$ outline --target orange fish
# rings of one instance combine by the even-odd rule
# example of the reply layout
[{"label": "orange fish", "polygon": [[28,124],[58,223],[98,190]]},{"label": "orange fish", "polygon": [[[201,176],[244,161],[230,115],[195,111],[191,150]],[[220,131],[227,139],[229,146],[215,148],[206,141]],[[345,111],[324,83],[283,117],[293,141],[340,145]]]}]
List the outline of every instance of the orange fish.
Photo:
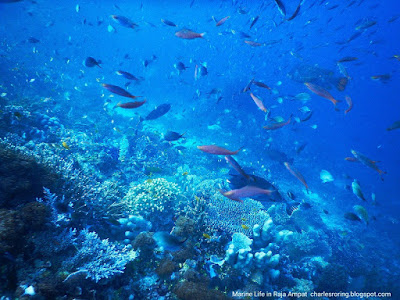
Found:
[{"label": "orange fish", "polygon": [[353,104],[352,100],[349,96],[345,96],[346,101],[348,105],[348,107],[345,111],[345,115],[346,114],[353,108]]},{"label": "orange fish", "polygon": [[285,121],[273,123],[269,125],[263,126],[263,129],[268,130],[275,130],[283,127],[289,124],[290,124],[292,118],[292,114],[286,122],[283,122]]},{"label": "orange fish", "polygon": [[284,164],[288,171],[300,181],[306,188],[307,192],[309,191],[309,188],[304,178],[301,173],[292,167],[290,166],[288,162],[284,162]]},{"label": "orange fish", "polygon": [[243,202],[242,198],[250,197],[262,194],[271,195],[274,191],[266,189],[259,188],[254,186],[244,186],[243,188],[228,191],[220,190],[219,191],[222,195],[232,200],[239,202]]},{"label": "orange fish", "polygon": [[330,93],[323,88],[315,84],[306,82],[305,84],[309,90],[318,95],[329,100],[336,106],[338,102],[340,102],[341,101],[335,99]]},{"label": "orange fish", "polygon": [[251,92],[250,95],[253,100],[256,104],[263,112],[267,112],[267,110],[264,105],[262,101]]}]

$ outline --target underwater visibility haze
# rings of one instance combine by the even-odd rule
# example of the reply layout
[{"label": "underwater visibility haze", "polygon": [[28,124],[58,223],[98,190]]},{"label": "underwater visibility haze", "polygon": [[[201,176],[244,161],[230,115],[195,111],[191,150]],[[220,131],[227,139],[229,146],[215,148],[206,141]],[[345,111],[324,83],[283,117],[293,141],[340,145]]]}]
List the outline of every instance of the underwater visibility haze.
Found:
[{"label": "underwater visibility haze", "polygon": [[400,146],[400,6],[397,0],[338,0],[100,1],[0,0],[0,299],[400,299],[400,232],[399,228]]}]

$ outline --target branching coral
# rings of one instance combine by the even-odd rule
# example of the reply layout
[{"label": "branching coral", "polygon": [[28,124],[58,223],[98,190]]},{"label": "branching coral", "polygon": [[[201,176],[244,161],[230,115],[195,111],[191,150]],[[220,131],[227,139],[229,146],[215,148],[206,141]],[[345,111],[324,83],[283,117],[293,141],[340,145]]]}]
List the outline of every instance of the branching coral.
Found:
[{"label": "branching coral", "polygon": [[139,254],[135,251],[130,250],[126,247],[122,248],[108,241],[108,239],[101,240],[95,232],[90,232],[86,230],[82,230],[79,235],[75,243],[78,250],[74,257],[65,263],[65,267],[68,269],[73,268],[78,270],[70,275],[64,280],[67,281],[75,275],[81,274],[97,282],[104,278],[107,279],[113,277],[114,275],[123,273],[127,263],[134,260]]}]

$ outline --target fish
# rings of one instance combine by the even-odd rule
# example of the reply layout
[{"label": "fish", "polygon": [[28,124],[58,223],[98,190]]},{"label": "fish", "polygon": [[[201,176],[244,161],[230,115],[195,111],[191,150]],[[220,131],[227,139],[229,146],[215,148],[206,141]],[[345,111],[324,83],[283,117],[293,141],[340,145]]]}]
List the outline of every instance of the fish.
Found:
[{"label": "fish", "polygon": [[378,166],[376,165],[377,161],[374,161],[368,158],[364,155],[354,150],[351,150],[351,152],[356,160],[360,162],[364,165],[373,169],[376,171],[381,175],[381,179],[383,180],[383,179],[382,175],[387,173],[387,172],[380,170]]},{"label": "fish", "polygon": [[169,112],[170,108],[171,108],[171,104],[162,104],[148,114],[144,119],[142,118],[141,117],[140,122],[150,120],[154,120],[159,118]]},{"label": "fish", "polygon": [[285,17],[286,15],[286,11],[285,7],[282,2],[281,0],[274,0],[276,4],[278,7],[279,12]]},{"label": "fish", "polygon": [[344,218],[351,221],[362,221],[356,214],[351,212],[348,212],[344,214]]},{"label": "fish", "polygon": [[140,79],[136,77],[132,74],[128,72],[120,70],[119,70],[115,72],[117,73],[115,74],[122,76],[127,79],[130,80],[140,81],[138,80]]},{"label": "fish", "polygon": [[376,195],[377,194],[373,193],[371,195],[372,202],[370,203],[375,206],[376,205],[377,205]]},{"label": "fish", "polygon": [[251,229],[250,228],[250,227],[244,224],[242,224],[241,227],[245,230]]},{"label": "fish", "polygon": [[299,171],[295,169],[291,166],[290,166],[288,162],[284,162],[284,164],[287,170],[301,182],[305,187],[307,192],[309,191],[309,188],[303,176]]},{"label": "fish", "polygon": [[174,67],[180,72],[185,70],[190,67],[187,67],[183,64],[185,63],[179,62],[175,64],[174,63]]},{"label": "fish", "polygon": [[230,17],[231,16],[226,16],[228,17],[225,17],[218,21],[216,24],[217,27],[220,26],[226,22]]},{"label": "fish", "polygon": [[235,151],[231,151],[227,149],[214,145],[204,145],[202,146],[197,146],[198,149],[202,151],[210,154],[219,155],[235,155],[244,147],[242,147]]},{"label": "fish", "polygon": [[250,26],[250,29],[253,27],[258,20],[259,18],[259,16],[255,16],[257,17],[254,17],[252,22]]},{"label": "fish", "polygon": [[84,64],[86,67],[90,67],[99,66],[97,67],[101,68],[100,63],[101,65],[101,61],[99,60],[94,59],[96,58],[91,57],[87,57],[84,62]]},{"label": "fish", "polygon": [[340,100],[336,100],[330,93],[323,88],[317,85],[312,83],[306,82],[305,84],[308,89],[317,95],[327,99],[331,101],[335,106],[336,108],[337,103],[341,101]]},{"label": "fish", "polygon": [[206,33],[205,32],[201,33],[197,33],[188,29],[183,29],[181,30],[176,32],[175,35],[176,36],[183,39],[190,39],[203,38]]},{"label": "fish", "polygon": [[361,187],[359,183],[355,178],[352,183],[352,190],[353,192],[360,200],[367,201],[364,196],[362,192]]},{"label": "fish", "polygon": [[127,91],[120,87],[114,85],[108,84],[103,84],[101,85],[112,93],[125,97],[133,99],[140,97],[143,97],[141,96],[135,96],[131,94]]},{"label": "fish", "polygon": [[70,150],[70,148],[68,144],[64,141],[63,140],[62,145],[65,149]]},{"label": "fish", "polygon": [[165,19],[161,19],[161,22],[165,24],[166,25],[173,27],[177,27],[177,25],[173,22]]},{"label": "fish", "polygon": [[373,20],[368,20],[359,25],[354,29],[358,30],[363,30],[371,27],[377,24],[377,22]]},{"label": "fish", "polygon": [[348,73],[346,69],[343,65],[344,64],[338,63],[337,64],[337,65],[339,69],[341,74],[347,78],[349,81],[351,78]]},{"label": "fish", "polygon": [[245,40],[244,42],[249,45],[253,47],[257,47],[265,45],[257,42],[256,42],[248,40]]},{"label": "fish", "polygon": [[28,40],[29,43],[34,43],[32,44],[38,43],[41,41],[33,37],[29,37]]},{"label": "fish", "polygon": [[230,164],[233,168],[234,169],[241,175],[245,178],[249,180],[251,180],[251,177],[247,174],[246,173],[232,156],[228,155],[225,157],[226,162]]},{"label": "fish", "polygon": [[305,106],[302,107],[298,109],[298,110],[303,113],[307,113],[311,111],[309,107]]},{"label": "fish", "polygon": [[254,82],[254,77],[246,86],[243,90],[242,92],[244,93],[250,90],[251,88],[252,83]]},{"label": "fish", "polygon": [[137,108],[143,105],[148,100],[146,100],[142,101],[129,102],[123,103],[119,103],[113,108],[118,107],[126,109],[132,109]]},{"label": "fish", "polygon": [[389,126],[386,130],[389,131],[396,130],[394,129],[399,129],[400,127],[400,120],[396,121]]},{"label": "fish", "polygon": [[[353,103],[352,99],[348,96],[346,94],[345,99],[348,105],[348,107],[345,111],[345,115],[346,114],[351,111],[351,110],[353,107]],[[399,125],[400,127],[400,122]]]},{"label": "fish", "polygon": [[320,179],[321,179],[323,183],[330,182],[334,181],[334,179],[330,172],[329,172],[326,170],[321,170],[320,175]]},{"label": "fish", "polygon": [[377,75],[371,76],[371,79],[374,80],[379,80],[384,82],[388,81],[391,77],[391,74],[380,74],[382,75]]},{"label": "fish", "polygon": [[344,77],[340,78],[336,86],[336,88],[340,91],[344,91],[348,83],[348,79],[349,80],[347,77]]},{"label": "fish", "polygon": [[164,138],[165,140],[170,142],[178,140],[183,137],[183,135],[186,133],[181,134],[173,131],[168,131],[164,136]]},{"label": "fish", "polygon": [[298,94],[294,97],[296,101],[297,100],[302,101],[302,102],[306,102],[310,100],[311,98],[311,96],[307,93],[300,93]]},{"label": "fish", "polygon": [[362,206],[360,205],[354,205],[353,208],[359,218],[364,221],[368,226],[369,223],[369,218],[367,210]]},{"label": "fish", "polygon": [[130,28],[134,29],[134,28],[138,27],[138,25],[129,19],[123,16],[113,15],[111,15],[111,17],[114,21],[118,23],[122,26],[128,28]]},{"label": "fish", "polygon": [[337,61],[337,63],[350,62],[358,60],[358,58],[356,57],[343,57],[343,58]]},{"label": "fish", "polygon": [[260,109],[264,112],[266,113],[268,112],[267,107],[266,109],[262,101],[262,100],[257,97],[252,93],[250,93],[250,95],[253,100],[259,109]]},{"label": "fish", "polygon": [[245,198],[254,196],[262,194],[269,195],[274,192],[272,190],[264,189],[253,186],[246,186],[239,189],[232,190],[228,191],[225,191],[220,189],[219,192],[224,196],[234,201],[240,202],[243,203],[243,200],[240,198]]},{"label": "fish", "polygon": [[301,0],[296,9],[292,15],[292,16],[287,19],[287,21],[291,21],[292,20],[297,16],[300,11],[301,6],[304,0]]},{"label": "fish", "polygon": [[262,127],[264,128],[262,129],[269,130],[276,130],[285,126],[291,123],[292,115],[291,115],[287,121],[276,122]]},{"label": "fish", "polygon": [[252,82],[252,83],[257,86],[260,87],[265,88],[269,90],[271,90],[271,88],[265,84],[261,82],[255,81]]},{"label": "fish", "polygon": [[279,163],[282,164],[285,162],[293,163],[293,159],[288,157],[285,153],[275,149],[267,148],[265,151],[266,156],[271,160]]},{"label": "fish", "polygon": [[205,233],[203,233],[203,237],[207,239],[211,239],[211,236],[209,234]]},{"label": "fish", "polygon": [[296,153],[299,154],[304,150],[308,143],[306,142],[302,144],[296,149]]}]

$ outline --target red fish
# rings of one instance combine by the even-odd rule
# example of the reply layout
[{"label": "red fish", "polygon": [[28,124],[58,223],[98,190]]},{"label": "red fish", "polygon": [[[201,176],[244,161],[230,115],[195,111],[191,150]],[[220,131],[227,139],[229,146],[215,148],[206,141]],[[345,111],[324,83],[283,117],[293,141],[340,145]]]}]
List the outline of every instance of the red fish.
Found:
[{"label": "red fish", "polygon": [[219,155],[234,155],[238,153],[243,147],[242,147],[235,151],[231,151],[227,149],[214,145],[206,145],[202,146],[197,146],[198,149],[202,151],[210,154]]},{"label": "red fish", "polygon": [[120,87],[114,85],[108,84],[102,84],[102,86],[111,92],[118,95],[125,97],[134,99],[143,96],[135,96],[131,94],[127,91]]},{"label": "red fish", "polygon": [[142,101],[130,102],[123,103],[119,103],[115,106],[118,107],[119,107],[127,109],[132,109],[137,108],[141,106],[145,103],[146,103],[146,100]]},{"label": "red fish", "polygon": [[244,177],[249,180],[255,180],[247,174],[245,172],[237,162],[232,156],[225,156],[225,160],[240,174]]},{"label": "red fish", "polygon": [[301,173],[297,170],[290,166],[288,162],[284,162],[284,164],[288,171],[300,181],[306,188],[307,192],[309,191],[309,188],[304,178]]},{"label": "red fish", "polygon": [[351,111],[352,107],[353,109],[353,104],[352,100],[349,96],[345,96],[346,101],[348,105],[348,107],[345,111],[345,115],[346,114]]},{"label": "red fish", "polygon": [[203,37],[205,34],[205,32],[201,33],[197,33],[192,31],[188,29],[184,29],[179,31],[178,30],[175,34],[175,36],[176,36],[183,39],[190,39],[203,38]]},{"label": "red fish", "polygon": [[309,90],[318,95],[329,100],[336,106],[338,102],[340,102],[341,101],[335,99],[330,93],[323,88],[317,85],[310,83],[306,82],[305,84]]},{"label": "red fish", "polygon": [[216,26],[220,26],[226,22],[230,17],[231,16],[226,16],[228,17],[225,17],[216,23]]},{"label": "red fish", "polygon": [[267,110],[264,105],[262,101],[252,93],[250,93],[250,95],[253,100],[256,104],[263,112],[267,112]]},{"label": "red fish", "polygon": [[232,200],[239,202],[243,202],[242,198],[250,197],[262,194],[270,195],[270,194],[275,191],[264,189],[263,189],[253,186],[245,186],[242,188],[228,191],[220,190],[219,190],[222,195]]},{"label": "red fish", "polygon": [[[368,158],[364,155],[354,150],[351,150],[351,152],[356,159],[364,165],[373,169],[379,173],[382,176],[382,175],[387,173],[387,172],[380,170],[378,166],[376,165],[377,161],[374,161]],[[382,181],[384,179],[381,177]]]},{"label": "red fish", "polygon": [[273,123],[269,125],[264,126],[262,127],[266,130],[275,130],[283,127],[289,124],[290,124],[292,116],[292,114],[286,122],[283,122],[285,121]]}]

